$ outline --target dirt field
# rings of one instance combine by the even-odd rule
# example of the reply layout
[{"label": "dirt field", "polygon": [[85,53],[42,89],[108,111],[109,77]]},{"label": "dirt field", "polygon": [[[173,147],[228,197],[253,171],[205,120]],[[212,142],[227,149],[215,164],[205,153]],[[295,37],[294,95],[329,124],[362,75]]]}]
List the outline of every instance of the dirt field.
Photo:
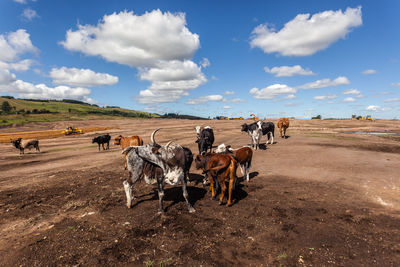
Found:
[{"label": "dirt field", "polygon": [[[202,184],[195,184],[201,175],[192,165],[188,190],[190,199],[196,210],[194,214],[188,213],[180,187],[167,187],[165,201],[166,211],[164,215],[157,215],[158,199],[155,187],[140,183],[134,189],[136,198],[132,209],[126,208],[122,183],[128,174],[123,168],[123,160],[120,148],[112,145],[110,150],[98,152],[97,145],[90,144],[93,136],[102,133],[142,136],[146,144],[153,129],[162,127],[157,136],[157,141],[162,144],[171,139],[196,153],[194,125],[211,125],[214,129],[217,144],[223,143],[238,147],[250,143],[250,136],[240,132],[241,121],[199,121],[150,119],[146,120],[96,121],[73,122],[74,127],[111,127],[111,129],[81,135],[40,140],[41,153],[29,152],[22,156],[8,142],[0,145],[0,266],[53,266],[57,265],[78,266],[108,265],[131,266],[377,266],[400,266],[400,135],[355,135],[347,132],[367,131],[400,133],[400,121],[340,121],[292,120],[287,139],[280,139],[276,130],[276,143],[254,153],[250,182],[242,181],[234,195],[235,201],[233,207],[219,206]],[[0,129],[1,134],[29,131],[64,129],[68,122],[32,124],[23,127]]]}]

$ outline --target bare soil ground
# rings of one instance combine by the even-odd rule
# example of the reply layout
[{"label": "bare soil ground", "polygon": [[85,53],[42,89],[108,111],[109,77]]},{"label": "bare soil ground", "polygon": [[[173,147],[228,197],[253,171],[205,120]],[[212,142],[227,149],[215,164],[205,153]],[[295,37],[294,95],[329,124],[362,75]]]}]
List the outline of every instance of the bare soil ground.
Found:
[{"label": "bare soil ground", "polygon": [[[95,265],[120,266],[367,266],[400,266],[400,136],[355,135],[347,132],[355,131],[400,132],[400,121],[344,121],[292,120],[287,139],[280,139],[276,130],[276,143],[254,153],[250,182],[242,181],[234,194],[235,202],[232,207],[219,206],[199,181],[200,173],[192,166],[188,191],[196,212],[189,215],[179,187],[167,187],[165,201],[166,211],[164,215],[157,215],[158,198],[155,187],[140,182],[135,188],[136,201],[132,209],[126,208],[122,182],[129,175],[123,168],[123,159],[120,148],[112,145],[108,151],[97,151],[97,145],[90,144],[93,136],[104,133],[142,136],[147,144],[151,132],[158,127],[163,128],[157,135],[157,141],[162,144],[171,139],[197,153],[194,125],[211,125],[215,130],[216,144],[225,143],[237,147],[249,144],[250,136],[240,132],[240,125],[245,121],[198,121],[150,119],[146,120],[96,121],[73,122],[75,127],[112,127],[106,130],[80,135],[40,140],[41,153],[29,152],[22,156],[9,144],[0,144],[0,266],[91,266]],[[21,127],[1,129],[2,134],[8,133],[64,129],[69,122],[32,124]]]}]

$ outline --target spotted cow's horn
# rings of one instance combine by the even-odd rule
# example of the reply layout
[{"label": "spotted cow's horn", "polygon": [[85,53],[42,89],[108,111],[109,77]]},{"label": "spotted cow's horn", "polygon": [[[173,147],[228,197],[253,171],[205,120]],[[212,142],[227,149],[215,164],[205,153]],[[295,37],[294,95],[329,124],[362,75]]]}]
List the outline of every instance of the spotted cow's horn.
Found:
[{"label": "spotted cow's horn", "polygon": [[151,135],[151,141],[153,145],[156,145],[157,144],[154,138],[156,132],[160,130],[162,128],[159,128],[154,131],[153,132]]},{"label": "spotted cow's horn", "polygon": [[165,149],[168,149],[169,145],[174,141],[170,141],[165,145]]}]

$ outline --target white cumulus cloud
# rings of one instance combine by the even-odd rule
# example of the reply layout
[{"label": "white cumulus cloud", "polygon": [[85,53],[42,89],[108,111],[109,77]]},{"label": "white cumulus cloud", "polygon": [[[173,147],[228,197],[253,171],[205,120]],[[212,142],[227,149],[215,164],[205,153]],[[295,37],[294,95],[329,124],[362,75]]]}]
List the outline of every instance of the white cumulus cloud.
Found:
[{"label": "white cumulus cloud", "polygon": [[204,96],[197,98],[189,99],[186,103],[186,104],[193,105],[197,105],[204,104],[207,102],[211,101],[222,102],[224,99],[222,95],[207,95],[209,96]]},{"label": "white cumulus cloud", "polygon": [[274,67],[271,69],[266,66],[265,69],[264,67],[265,72],[273,74],[276,77],[289,77],[297,75],[314,75],[315,73],[308,69],[303,69],[300,65],[296,65],[294,66],[286,66]]},{"label": "white cumulus cloud", "polygon": [[349,95],[349,94],[354,95],[358,95],[362,93],[358,90],[356,89],[348,89],[350,90],[346,90],[342,92],[342,94]]},{"label": "white cumulus cloud", "polygon": [[103,73],[97,73],[89,69],[82,69],[62,67],[60,68],[53,68],[49,75],[53,79],[53,83],[58,84],[74,86],[89,87],[95,86],[112,85],[118,83],[118,77],[109,74]]},{"label": "white cumulus cloud", "polygon": [[311,55],[321,50],[325,49],[338,40],[345,38],[348,33],[354,28],[362,25],[362,16],[361,7],[355,8],[347,8],[344,13],[342,10],[334,11],[331,10],[318,13],[311,16],[308,14],[299,14],[292,20],[286,23],[282,29],[278,31],[267,24],[263,24],[256,27],[253,31],[251,37],[251,47],[258,47],[266,53],[278,53],[285,56],[306,56]]},{"label": "white cumulus cloud", "polygon": [[233,91],[225,91],[224,94],[227,95],[232,95],[236,93]]},{"label": "white cumulus cloud", "polygon": [[370,105],[365,109],[368,111],[376,111],[374,112],[378,111],[380,111],[383,109],[379,106],[375,105]]},{"label": "white cumulus cloud", "polygon": [[199,36],[190,32],[186,25],[185,13],[177,13],[163,12],[159,10],[154,10],[141,15],[137,15],[132,12],[124,11],[104,16],[102,20],[95,26],[89,25],[78,25],[78,30],[74,31],[70,29],[66,34],[66,40],[61,42],[65,49],[82,52],[86,55],[95,56],[100,56],[109,61],[132,66],[151,66],[161,60],[180,60],[191,58],[200,45]]},{"label": "white cumulus cloud", "polygon": [[254,98],[259,99],[273,99],[282,95],[293,94],[297,92],[297,90],[288,86],[284,84],[274,84],[259,90],[261,89],[255,88],[250,89],[250,93]]},{"label": "white cumulus cloud", "polygon": [[298,88],[305,89],[318,89],[327,87],[331,87],[336,86],[349,84],[350,82],[346,77],[342,76],[340,76],[333,80],[327,79],[318,80],[310,83],[308,83],[298,87]]},{"label": "white cumulus cloud", "polygon": [[24,29],[20,29],[14,32],[11,32],[5,35],[3,34],[0,35],[0,61],[6,61],[11,62],[17,60],[19,56],[25,53],[31,52],[35,53],[39,50],[31,43],[30,36]]}]

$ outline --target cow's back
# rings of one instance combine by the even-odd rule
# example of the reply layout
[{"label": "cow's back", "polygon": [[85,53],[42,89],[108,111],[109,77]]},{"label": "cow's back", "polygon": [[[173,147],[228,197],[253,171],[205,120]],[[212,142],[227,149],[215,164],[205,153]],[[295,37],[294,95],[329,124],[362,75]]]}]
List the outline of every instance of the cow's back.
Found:
[{"label": "cow's back", "polygon": [[143,140],[138,136],[132,136],[128,137],[122,137],[121,140],[121,148],[124,149],[131,146],[142,146],[143,144]]}]

